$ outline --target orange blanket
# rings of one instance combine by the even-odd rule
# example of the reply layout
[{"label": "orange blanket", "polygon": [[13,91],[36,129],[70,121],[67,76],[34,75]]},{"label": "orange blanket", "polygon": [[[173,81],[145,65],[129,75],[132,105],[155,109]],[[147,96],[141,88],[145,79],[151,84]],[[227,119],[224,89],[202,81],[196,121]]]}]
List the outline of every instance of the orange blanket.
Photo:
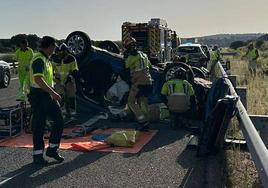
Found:
[{"label": "orange blanket", "polygon": [[[61,140],[60,149],[64,149],[78,151],[91,151],[96,150],[104,152],[108,152],[129,153],[138,153],[153,137],[157,132],[156,130],[149,130],[151,131],[141,133],[136,144],[132,147],[110,147],[107,143],[92,140],[90,135],[84,137],[80,137],[69,139],[63,139]],[[0,146],[5,147],[18,147],[31,148],[33,147],[32,140],[32,135],[23,133],[22,135],[12,138],[6,139],[2,141],[0,141]],[[112,129],[107,129],[105,130],[99,129],[93,132],[92,134],[110,134],[114,132],[123,129],[118,129],[110,128]],[[73,129],[65,129],[63,134],[67,134],[70,133]],[[47,143],[48,141],[46,139],[46,146],[47,148]]]}]

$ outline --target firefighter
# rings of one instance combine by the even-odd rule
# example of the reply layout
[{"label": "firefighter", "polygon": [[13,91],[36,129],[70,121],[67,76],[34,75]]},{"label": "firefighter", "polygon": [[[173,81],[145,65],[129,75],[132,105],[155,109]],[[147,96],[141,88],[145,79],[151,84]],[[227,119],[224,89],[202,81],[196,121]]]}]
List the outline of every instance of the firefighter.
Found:
[{"label": "firefighter", "polygon": [[212,48],[212,52],[210,62],[208,65],[208,69],[209,73],[207,74],[209,74],[212,81],[216,78],[215,67],[217,63],[217,62],[221,60],[221,56],[220,51],[218,48],[218,46],[215,46]]},{"label": "firefighter", "polygon": [[256,49],[252,43],[248,46],[248,49],[245,56],[247,57],[248,61],[248,67],[251,77],[252,75],[254,79],[256,77],[257,61],[257,60],[259,56],[258,50]]},{"label": "firefighter", "polygon": [[186,79],[186,70],[182,68],[179,68],[174,74],[174,78],[171,79],[164,83],[164,84],[161,91],[161,96],[162,100],[168,107],[170,112],[171,126],[175,129],[178,123],[179,121],[180,123],[180,127],[183,126],[182,120],[186,117],[193,117],[197,110],[196,99],[194,91],[192,86]]},{"label": "firefighter", "polygon": [[33,163],[41,165],[46,165],[49,163],[43,157],[44,147],[45,147],[43,138],[44,134],[44,130],[46,123],[47,115],[52,119],[54,123],[53,123],[49,140],[49,145],[46,152],[46,156],[53,158],[57,161],[60,162],[64,161],[64,158],[58,154],[58,150],[63,129],[64,124],[59,102],[61,100],[61,96],[53,90],[53,70],[51,62],[50,63],[49,58],[54,51],[56,44],[55,39],[49,36],[44,36],[41,41],[40,46],[40,51],[34,55],[30,69],[30,92],[28,96],[28,99],[31,105],[32,111],[32,121],[33,143]]},{"label": "firefighter", "polygon": [[20,47],[15,53],[15,60],[18,61],[18,70],[19,84],[20,84],[19,88],[18,99],[16,100],[24,101],[26,100],[27,88],[29,80],[29,69],[30,63],[33,57],[33,51],[32,49],[28,47],[28,41],[25,39],[21,40],[21,41],[19,45]]},{"label": "firefighter", "polygon": [[[131,82],[131,86],[128,98],[127,109],[131,110],[134,114],[136,119],[141,126],[138,130],[145,131],[149,129],[149,125],[147,116],[143,112],[141,108],[143,104],[147,110],[148,106],[148,97],[152,91],[152,81],[151,76],[149,70],[151,66],[150,62],[148,59],[147,55],[142,52],[137,50],[137,46],[136,41],[133,37],[125,44],[128,54],[125,61],[125,67],[130,73]],[[127,115],[127,111],[124,111],[123,116]]]},{"label": "firefighter", "polygon": [[55,86],[55,90],[62,96],[63,100],[63,105],[65,106],[66,114],[67,118],[71,117],[71,111],[75,113],[76,109],[75,106],[75,99],[76,87],[75,80],[77,79],[78,75],[78,66],[75,57],[70,54],[67,45],[64,43],[62,43],[57,51],[56,55],[53,61],[54,63],[55,82],[56,82]]}]

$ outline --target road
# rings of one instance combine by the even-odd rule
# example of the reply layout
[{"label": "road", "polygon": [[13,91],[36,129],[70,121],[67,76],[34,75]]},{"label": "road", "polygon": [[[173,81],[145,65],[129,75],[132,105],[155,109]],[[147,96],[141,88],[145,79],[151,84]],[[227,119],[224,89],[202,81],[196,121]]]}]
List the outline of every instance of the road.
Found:
[{"label": "road", "polygon": [[[46,167],[40,168],[32,164],[31,149],[15,148],[8,148],[4,147],[0,148],[0,187],[28,187],[121,187],[195,187],[217,187],[222,183],[218,180],[221,174],[217,174],[217,169],[212,168],[212,176],[217,177],[213,179],[213,186],[210,179],[211,173],[208,172],[210,160],[195,157],[196,150],[186,150],[189,132],[182,130],[174,130],[170,129],[167,122],[162,123],[152,124],[152,128],[160,130],[152,140],[137,154],[127,154],[94,152],[86,152],[60,151],[65,158],[65,162],[57,164],[50,160],[50,165]],[[16,93],[18,86],[18,80],[14,79],[8,88],[0,90],[0,106],[4,106],[12,104],[16,104]],[[133,127],[136,123],[126,123],[122,122],[118,123],[106,121],[100,123],[114,127]]]}]

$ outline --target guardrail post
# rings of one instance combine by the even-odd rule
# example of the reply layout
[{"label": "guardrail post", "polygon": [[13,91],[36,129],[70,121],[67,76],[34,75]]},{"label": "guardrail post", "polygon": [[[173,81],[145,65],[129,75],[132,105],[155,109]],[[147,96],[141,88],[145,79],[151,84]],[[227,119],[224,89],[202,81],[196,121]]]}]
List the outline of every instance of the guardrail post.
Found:
[{"label": "guardrail post", "polygon": [[249,115],[249,116],[253,123],[257,131],[259,131],[260,135],[260,136],[262,139],[267,149],[268,147],[268,115]]},{"label": "guardrail post", "polygon": [[242,103],[246,110],[247,108],[247,87],[236,87],[236,89],[238,96],[239,96]]},{"label": "guardrail post", "polygon": [[[239,99],[236,106],[238,111],[237,117],[238,116],[239,121],[242,126],[241,127],[243,134],[245,138],[250,152],[253,159],[262,182],[263,187],[268,187],[268,155],[268,151],[263,141],[259,135],[246,110],[244,106],[241,101],[244,100],[245,107],[246,105],[246,88],[242,86],[242,92],[241,90],[240,96],[242,96],[240,100]],[[226,79],[227,84],[229,85],[230,91],[232,95],[237,96],[237,92],[236,91],[232,85],[230,80]],[[219,62],[218,63],[219,67],[222,73],[222,76],[226,78],[228,77],[226,73]],[[239,91],[239,88],[237,88],[237,91]]]}]

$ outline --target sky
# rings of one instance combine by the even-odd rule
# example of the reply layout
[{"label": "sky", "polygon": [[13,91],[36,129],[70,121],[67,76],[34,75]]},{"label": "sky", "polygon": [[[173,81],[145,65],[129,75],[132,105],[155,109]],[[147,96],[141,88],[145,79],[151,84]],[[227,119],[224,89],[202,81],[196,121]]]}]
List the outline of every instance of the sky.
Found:
[{"label": "sky", "polygon": [[121,40],[121,27],[122,23],[127,21],[140,23],[147,22],[152,18],[161,18],[166,20],[170,28],[176,31],[180,37],[196,37],[214,34],[231,33],[268,33],[268,0],[0,0],[0,38],[9,38],[17,34],[25,33],[26,34],[36,34],[41,37],[45,35],[49,35],[59,39],[65,39],[69,33],[79,30],[87,33],[92,40]]}]

